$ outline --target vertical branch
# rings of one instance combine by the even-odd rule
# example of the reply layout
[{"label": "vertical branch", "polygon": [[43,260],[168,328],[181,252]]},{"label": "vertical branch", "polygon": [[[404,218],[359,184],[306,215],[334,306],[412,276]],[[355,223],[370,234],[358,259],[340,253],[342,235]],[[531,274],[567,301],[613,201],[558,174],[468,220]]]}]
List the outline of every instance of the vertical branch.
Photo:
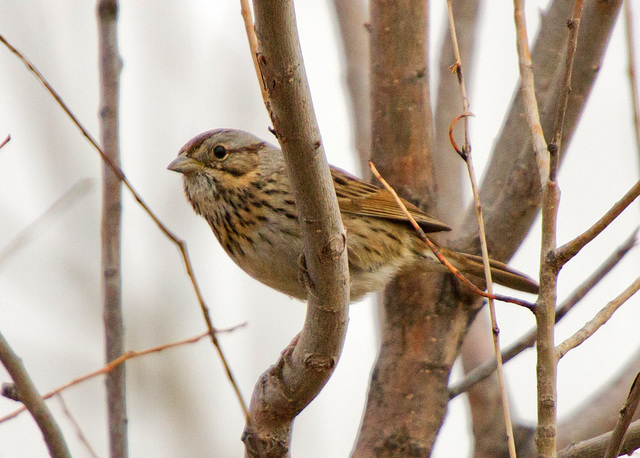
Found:
[{"label": "vertical branch", "polygon": [[[458,99],[459,86],[451,71],[451,66],[455,63],[453,58],[454,54],[453,44],[449,33],[445,33],[438,67],[439,75],[439,83],[435,108],[435,147],[433,151],[434,173],[439,192],[435,214],[438,218],[455,228],[463,213],[462,208],[464,201],[462,181],[464,179],[462,165],[451,152],[448,129],[453,119],[460,114]],[[473,66],[474,48],[480,8],[482,0],[457,0],[452,4],[454,21],[458,25],[456,33],[461,61],[465,63],[465,74],[469,81]]]},{"label": "vertical branch", "polygon": [[[560,195],[556,179],[566,111],[570,93],[574,58],[582,10],[582,0],[576,0],[571,20],[568,23],[569,31],[564,74],[559,88],[561,96],[558,98],[552,143],[549,144],[549,167],[542,193],[542,230],[540,284],[541,292],[536,310],[537,336],[537,379],[538,401],[538,423],[536,441],[539,456],[551,457],[556,455],[557,443],[557,364],[559,357],[554,341],[555,310],[556,306],[558,273],[561,266],[557,259],[556,241],[557,225],[557,217]],[[541,179],[545,179],[541,168]]]},{"label": "vertical branch", "polygon": [[30,378],[19,357],[14,353],[9,344],[0,332],[0,360],[7,371],[13,380],[17,389],[19,399],[30,412],[42,433],[50,454],[54,458],[67,458],[71,456],[63,436],[48,407],[38,392],[34,384]]},{"label": "vertical branch", "polygon": [[[471,152],[468,121],[470,108],[463,71],[462,63],[458,44],[451,0],[448,0],[449,27],[456,61],[455,68],[458,78],[461,93],[464,124],[464,144],[460,156],[465,160],[471,185],[475,205],[482,258],[488,295],[493,295],[493,286],[482,209]],[[497,364],[497,375],[508,446],[509,457],[516,458],[516,450],[511,417],[502,364],[499,335],[500,331],[498,326],[494,300],[490,297],[488,301],[494,347]],[[452,136],[452,127],[449,134]]]},{"label": "vertical branch", "polygon": [[[105,329],[106,361],[111,361],[121,356],[124,352],[124,328],[122,310],[120,247],[121,241],[121,186],[120,179],[107,164],[103,164],[102,251],[102,272],[103,314]],[[120,163],[119,152],[118,115],[119,77],[121,66],[117,43],[117,21],[118,5],[116,0],[99,0],[97,8],[99,29],[99,53],[101,76],[101,104],[100,111],[102,142],[105,155],[118,167]],[[111,457],[128,457],[125,366],[121,365],[106,376],[110,453]]]},{"label": "vertical branch", "polygon": [[[444,305],[437,303],[444,283],[443,276],[417,271],[398,276],[385,291],[381,341],[378,358],[370,382],[366,407],[353,456],[428,456],[445,413],[448,399],[446,383],[458,349],[460,331],[468,321],[457,302]],[[432,131],[427,74],[427,1],[401,2],[374,0],[370,2],[370,29],[372,160],[399,195],[425,207],[433,208],[434,202],[432,163]]]},{"label": "vertical branch", "polygon": [[257,56],[261,76],[260,83],[265,85],[269,98],[268,110],[285,159],[294,194],[302,236],[305,272],[307,276],[308,302],[304,328],[276,364],[262,375],[253,392],[248,419],[243,438],[248,456],[288,456],[292,424],[295,416],[313,400],[330,377],[339,359],[346,334],[350,283],[347,261],[346,238],[329,169],[316,120],[297,33],[294,7],[292,0],[254,0],[255,28],[258,41]]},{"label": "vertical branch", "polygon": [[632,100],[633,111],[634,129],[637,153],[640,155],[640,98],[637,77],[635,53],[636,55],[635,36],[632,7],[630,0],[624,1],[625,13],[625,28],[627,45],[628,67],[628,72],[630,83],[630,88]]}]

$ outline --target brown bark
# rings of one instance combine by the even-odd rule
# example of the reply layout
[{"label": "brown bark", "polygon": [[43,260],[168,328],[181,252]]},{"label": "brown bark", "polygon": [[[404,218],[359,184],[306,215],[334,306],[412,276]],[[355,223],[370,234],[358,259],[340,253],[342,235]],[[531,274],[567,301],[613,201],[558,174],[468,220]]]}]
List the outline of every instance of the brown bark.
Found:
[{"label": "brown bark", "polygon": [[[106,361],[111,361],[124,354],[124,327],[122,307],[120,249],[121,239],[121,181],[106,162],[103,166],[102,248],[102,269],[103,313],[105,328],[105,339]],[[118,5],[116,0],[98,0],[98,13],[101,84],[101,106],[100,110],[102,141],[104,153],[114,165],[119,167],[120,161],[119,157],[118,120],[119,75],[121,66],[117,43],[117,19]],[[120,366],[106,376],[110,453],[111,457],[128,457],[125,366]]]},{"label": "brown bark", "polygon": [[[429,456],[446,408],[446,386],[451,366],[455,359],[459,342],[449,340],[451,327],[466,327],[466,319],[458,304],[442,308],[427,292],[440,290],[443,285],[443,277],[415,272],[396,279],[385,292],[381,348],[371,380],[366,408],[361,429],[354,451],[354,456]],[[396,2],[372,1],[371,7],[372,160],[381,173],[402,196],[426,207],[433,203],[433,176],[431,168],[432,132],[426,65],[427,2]]]},{"label": "brown bark", "polygon": [[258,60],[264,84],[269,94],[269,109],[274,128],[284,154],[295,197],[301,227],[309,292],[306,317],[303,330],[275,365],[262,375],[255,388],[251,402],[249,416],[243,437],[247,455],[264,457],[288,456],[293,419],[320,391],[332,373],[338,361],[346,333],[349,296],[349,281],[347,264],[346,239],[328,166],[314,113],[296,28],[295,14],[292,1],[266,1],[254,0],[258,46]]},{"label": "brown bark", "polygon": [[0,334],[0,361],[11,377],[17,390],[19,400],[21,401],[30,413],[41,431],[50,454],[54,458],[67,458],[71,456],[61,431],[50,411],[28,374],[20,358],[15,354],[2,334]]}]

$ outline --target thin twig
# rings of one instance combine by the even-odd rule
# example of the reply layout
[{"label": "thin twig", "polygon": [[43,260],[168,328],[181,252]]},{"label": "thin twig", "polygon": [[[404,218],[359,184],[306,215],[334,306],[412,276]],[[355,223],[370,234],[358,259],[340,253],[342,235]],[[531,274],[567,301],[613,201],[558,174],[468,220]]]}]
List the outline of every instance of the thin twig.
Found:
[{"label": "thin twig", "polygon": [[93,187],[94,179],[83,179],[76,183],[69,189],[41,214],[26,227],[19,232],[4,248],[0,249],[0,266],[10,258],[38,235],[47,223],[59,216],[86,195]]},{"label": "thin twig", "polygon": [[639,277],[618,296],[604,307],[588,322],[579,330],[556,347],[558,359],[563,357],[568,352],[581,344],[590,337],[611,318],[614,312],[640,289],[640,277]]},{"label": "thin twig", "polygon": [[62,99],[52,86],[32,63],[19,51],[8,42],[1,34],[0,41],[26,65],[29,70],[45,87],[49,93],[56,101],[98,153],[122,182],[138,203],[154,222],[161,232],[175,244],[180,251],[183,262],[200,306],[212,342],[221,360],[228,377],[245,416],[248,417],[248,411],[238,385],[216,337],[216,332],[211,319],[209,309],[202,294],[195,275],[188,252],[186,243],[173,234],[160,220],[145,202],[142,197],[133,187],[122,170],[114,164],[98,145],[96,141]]},{"label": "thin twig", "polygon": [[640,195],[640,180],[638,180],[621,199],[612,206],[610,210],[588,229],[584,232],[572,240],[557,248],[556,253],[556,261],[559,268],[575,256],[578,252],[598,235],[617,217]]},{"label": "thin twig", "polygon": [[[197,342],[205,337],[210,336],[208,331],[190,338],[175,342],[158,346],[140,351],[128,351],[118,358],[110,362],[101,368],[73,380],[43,395],[41,399],[46,400],[70,387],[97,376],[108,373],[126,361],[130,359],[176,347]],[[0,424],[14,418],[26,409],[23,407],[12,412],[0,418]],[[231,332],[239,328],[246,326],[246,322],[228,328],[216,330],[215,333],[226,333]]]},{"label": "thin twig", "polygon": [[514,0],[514,16],[516,29],[517,45],[521,83],[521,91],[524,108],[532,139],[532,143],[539,171],[541,185],[544,186],[549,175],[549,158],[540,119],[534,84],[533,66],[530,55],[524,8],[524,0]]},{"label": "thin twig", "polygon": [[241,12],[251,54],[255,72],[258,79],[262,97],[268,112],[270,112],[269,103],[269,95],[264,82],[257,58],[258,54],[258,43],[251,11],[248,0],[240,0],[241,8]]},{"label": "thin twig", "polygon": [[568,22],[569,34],[567,45],[565,62],[566,62],[561,86],[562,94],[558,99],[553,136],[551,141],[548,146],[548,150],[550,154],[550,177],[551,181],[555,181],[559,163],[559,154],[562,144],[565,115],[571,90],[571,81],[573,69],[574,58],[577,46],[577,41],[583,6],[583,0],[576,0],[571,18]]},{"label": "thin twig", "polygon": [[[493,285],[482,209],[472,157],[469,136],[468,116],[465,114],[470,112],[470,107],[466,89],[456,32],[451,0],[447,0],[450,32],[456,61],[455,67],[461,92],[464,117],[464,145],[460,155],[466,163],[474,201],[485,277],[488,295],[493,295]],[[516,450],[509,404],[502,364],[499,335],[500,331],[498,326],[494,300],[490,297],[488,301],[491,322],[494,350],[497,366],[497,376],[506,431],[509,454],[510,458],[516,458]]]},{"label": "thin twig", "polygon": [[73,416],[64,399],[62,395],[59,392],[56,396],[59,402],[63,412],[75,430],[79,441],[83,444],[88,453],[94,458],[99,458],[97,454],[85,435],[82,430],[80,426]]},{"label": "thin twig", "polygon": [[12,349],[2,334],[0,332],[0,360],[7,371],[13,380],[17,389],[18,395],[20,400],[23,404],[21,411],[28,410],[34,419],[42,433],[50,454],[54,458],[67,458],[71,456],[61,431],[50,411],[27,372],[21,360]]},{"label": "thin twig", "polygon": [[634,379],[627,398],[623,406],[620,411],[620,416],[612,433],[611,440],[603,458],[614,458],[619,456],[623,441],[626,433],[640,401],[640,371]]},{"label": "thin twig", "polygon": [[8,136],[1,142],[0,143],[0,149],[4,147],[11,139],[11,137],[10,135],[6,135]]},{"label": "thin twig", "polygon": [[470,281],[455,267],[444,257],[436,245],[431,241],[408,211],[395,191],[380,174],[373,163],[369,161],[369,165],[373,174],[393,196],[396,202],[418,234],[421,239],[426,243],[441,263],[457,278],[476,294],[486,298],[489,298],[522,306],[531,310],[535,310],[535,305],[529,302],[513,297],[496,294],[490,295],[483,291]]},{"label": "thin twig", "polygon": [[636,142],[636,153],[640,155],[640,98],[637,78],[636,63],[635,55],[636,55],[634,31],[634,26],[632,9],[630,0],[624,1],[625,15],[625,26],[627,45],[628,67],[628,72],[632,99],[634,126],[634,130]]},{"label": "thin twig", "polygon": [[[555,319],[556,324],[604,278],[625,256],[637,244],[636,229],[631,236],[613,253],[584,281],[570,295],[556,310]],[[496,359],[481,364],[468,373],[463,380],[452,386],[449,391],[451,399],[467,391],[473,386],[490,376],[496,370]],[[536,330],[534,329],[521,337],[502,352],[502,361],[506,363],[527,349],[534,346],[536,339]]]}]

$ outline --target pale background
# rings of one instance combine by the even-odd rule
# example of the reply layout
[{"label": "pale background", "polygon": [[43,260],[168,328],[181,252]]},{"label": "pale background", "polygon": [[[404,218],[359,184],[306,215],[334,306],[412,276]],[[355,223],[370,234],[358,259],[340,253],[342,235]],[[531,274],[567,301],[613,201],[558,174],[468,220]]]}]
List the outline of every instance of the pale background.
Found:
[{"label": "pale background", "polygon": [[[204,221],[194,215],[183,196],[180,177],[165,168],[190,137],[216,126],[246,129],[272,142],[236,1],[121,1],[119,43],[124,62],[121,91],[121,132],[123,169],[141,195],[177,235],[187,241],[196,272],[218,328],[248,321],[248,326],[220,339],[247,401],[259,375],[273,362],[302,325],[305,305],[261,286],[238,269],[224,254]],[[0,330],[23,360],[42,393],[103,365],[103,340],[100,295],[100,158],[16,57],[3,47],[0,51],[0,138],[11,133],[12,141],[0,151],[0,250],[68,189],[83,178],[94,178],[94,189],[64,213],[48,222],[42,231],[13,256],[0,263]],[[132,457],[242,456],[243,416],[211,344],[205,341],[127,363],[130,451]],[[620,19],[593,94],[560,176],[562,199],[559,220],[559,244],[587,228],[638,179],[638,170],[627,78],[623,23]],[[125,191],[123,219],[123,282],[127,349],[139,350],[195,335],[206,329],[177,251]],[[97,139],[99,100],[95,3],[84,1],[0,1],[0,32],[34,62]],[[376,349],[372,302],[366,301],[351,308],[349,329],[342,360],[325,389],[295,422],[292,456],[347,457],[355,439]],[[297,2],[299,30],[315,107],[329,161],[358,174],[344,82],[342,54],[331,1],[308,0]],[[472,143],[480,174],[518,81],[511,2],[485,2],[478,40],[478,65],[471,85]],[[640,343],[640,299],[632,298],[594,338],[567,356],[559,365],[559,415],[567,413],[608,381]],[[638,206],[634,206],[562,271],[558,293],[561,300],[638,225]],[[107,456],[103,379],[99,378],[67,390],[63,397],[100,456]],[[640,261],[635,251],[558,328],[558,339],[564,339],[636,278]],[[516,415],[533,425],[536,417],[534,355],[531,350],[506,366]],[[0,426],[0,457],[46,457],[46,449],[28,413]],[[467,456],[471,450],[464,397],[453,402],[435,450],[436,457]],[[502,341],[506,345],[534,324],[531,314],[502,303],[498,307]],[[539,226],[513,261],[514,267],[537,276]],[[88,456],[55,399],[49,402],[75,456]],[[434,64],[440,47],[445,2],[432,2]],[[540,10],[547,2],[527,2],[530,36],[534,38]],[[0,416],[13,410],[17,404],[1,398]],[[11,380],[0,368],[0,382]]]}]

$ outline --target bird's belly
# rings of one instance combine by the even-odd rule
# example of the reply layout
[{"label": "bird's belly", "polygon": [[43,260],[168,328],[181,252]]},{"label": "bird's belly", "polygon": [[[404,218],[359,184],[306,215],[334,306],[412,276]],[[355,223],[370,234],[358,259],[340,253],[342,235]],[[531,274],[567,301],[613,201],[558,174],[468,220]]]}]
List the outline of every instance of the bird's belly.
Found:
[{"label": "bird's belly", "polygon": [[[230,255],[238,266],[253,278],[268,286],[297,299],[305,300],[307,296],[306,288],[301,280],[301,268],[299,264],[299,260],[302,249],[299,238],[282,235],[275,237],[270,237],[270,243],[258,243],[245,247],[242,254]],[[261,239],[258,233],[256,239]]]}]

